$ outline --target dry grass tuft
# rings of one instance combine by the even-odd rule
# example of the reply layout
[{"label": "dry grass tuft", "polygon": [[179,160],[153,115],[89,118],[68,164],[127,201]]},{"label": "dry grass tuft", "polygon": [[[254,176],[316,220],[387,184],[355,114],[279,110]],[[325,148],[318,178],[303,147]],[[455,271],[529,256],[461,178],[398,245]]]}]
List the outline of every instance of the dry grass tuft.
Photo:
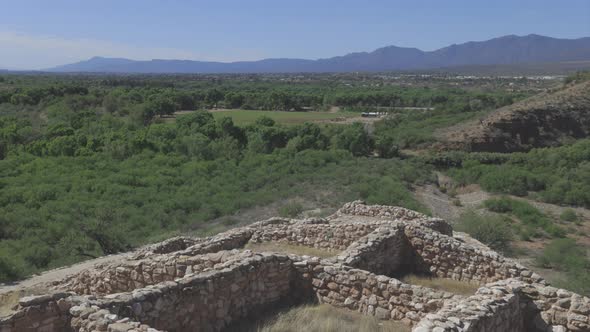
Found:
[{"label": "dry grass tuft", "polygon": [[366,316],[359,313],[336,308],[329,305],[324,304],[322,305],[308,305],[293,308],[279,314],[272,319],[264,322],[252,331],[261,332],[368,332],[410,332],[410,327],[399,322],[385,321],[381,321],[374,317]]},{"label": "dry grass tuft", "polygon": [[0,294],[0,317],[6,316],[13,312],[12,307],[13,307],[18,304],[18,302],[21,296],[20,296],[18,292],[11,292],[4,294]]},{"label": "dry grass tuft", "polygon": [[262,243],[249,243],[243,248],[251,250],[255,252],[275,252],[279,253],[288,254],[305,255],[318,257],[323,258],[327,258],[335,256],[339,254],[339,252],[303,246],[293,245],[287,243],[281,242],[264,242]]},{"label": "dry grass tuft", "polygon": [[42,294],[47,293],[48,289],[44,287],[34,286],[29,288],[20,290],[7,292],[0,295],[0,317],[7,316],[15,312],[11,309],[16,306],[21,298],[26,296]]},{"label": "dry grass tuft", "polygon": [[422,286],[434,289],[448,292],[459,295],[473,295],[477,290],[480,286],[475,283],[455,280],[443,278],[434,278],[426,276],[408,275],[401,279],[404,283]]}]

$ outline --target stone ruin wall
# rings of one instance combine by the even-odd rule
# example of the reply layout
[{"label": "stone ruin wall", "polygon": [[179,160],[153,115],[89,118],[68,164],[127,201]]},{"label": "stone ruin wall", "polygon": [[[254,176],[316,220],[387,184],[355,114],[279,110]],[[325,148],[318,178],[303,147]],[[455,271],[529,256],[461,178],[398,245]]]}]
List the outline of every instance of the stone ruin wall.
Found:
[{"label": "stone ruin wall", "polygon": [[77,275],[67,286],[68,290],[87,295],[104,295],[129,291],[166,281],[172,281],[178,278],[182,278],[189,274],[210,271],[226,264],[241,260],[245,255],[239,251],[233,250],[192,256],[161,256],[150,259],[144,259],[136,261],[127,261],[99,266],[97,269],[84,271]]},{"label": "stone ruin wall", "polygon": [[[567,291],[548,286],[542,278],[520,265],[473,241],[451,236],[450,226],[443,221],[401,208],[363,205],[360,201],[347,204],[334,215],[325,219],[294,220],[275,218],[226,232],[207,239],[176,238],[140,250],[128,261],[98,266],[68,278],[54,286],[60,291],[50,295],[22,298],[15,314],[0,319],[0,332],[33,331],[219,331],[231,324],[266,308],[312,300],[383,319],[402,321],[420,332],[431,331],[590,331],[590,299]],[[483,286],[473,296],[465,297],[420,286],[406,284],[391,276],[405,272],[429,272],[436,276],[479,283]],[[325,259],[305,256],[256,253],[241,249],[247,242],[277,241],[337,251],[347,248],[336,257]]]},{"label": "stone ruin wall", "polygon": [[361,201],[356,201],[347,203],[332,216],[327,219],[335,219],[342,216],[361,216],[377,218],[381,218],[387,220],[394,220],[413,221],[418,224],[445,235],[452,236],[453,232],[452,227],[447,222],[442,219],[429,217],[422,213],[400,207],[379,205],[366,205]]},{"label": "stone ruin wall", "polygon": [[446,278],[463,281],[469,281],[481,284],[514,277],[519,277],[531,282],[544,283],[543,279],[537,274],[532,272],[520,264],[510,260],[482,245],[478,246],[465,243],[455,238],[438,233],[418,225],[408,225],[405,229],[406,236],[419,259],[424,271],[440,278]]},{"label": "stone ruin wall", "polygon": [[346,265],[323,262],[299,262],[295,264],[300,274],[305,275],[311,283],[311,287],[318,298],[319,302],[377,317],[384,320],[399,320],[411,325],[419,321],[426,313],[439,311],[445,300],[460,297],[447,292],[435,290],[420,286],[406,284],[396,279],[362,270],[352,268]]},{"label": "stone ruin wall", "polygon": [[377,222],[369,223],[344,223],[332,224],[324,219],[311,219],[302,221],[293,221],[280,224],[276,224],[265,226],[258,226],[250,241],[254,243],[271,242],[285,242],[290,244],[322,249],[330,251],[341,251],[347,249],[352,243],[374,231],[381,224]]},{"label": "stone ruin wall", "polygon": [[367,236],[360,239],[354,243],[344,252],[337,256],[338,262],[348,266],[382,275],[391,276],[414,272],[417,270],[416,263],[416,257],[410,243],[405,235],[403,225],[394,225],[390,227],[382,227]]},{"label": "stone ruin wall", "polygon": [[[324,221],[311,220],[293,221],[286,219],[274,218],[268,221],[256,223],[244,228],[223,233],[208,240],[202,240],[191,246],[167,255],[159,253],[170,249],[170,240],[162,245],[151,246],[134,255],[134,260],[102,265],[90,270],[84,271],[64,282],[68,289],[79,294],[89,294],[102,295],[120,292],[124,292],[165,281],[170,281],[183,277],[187,274],[208,271],[229,260],[240,260],[242,255],[236,249],[241,248],[248,242],[256,243],[277,241],[292,244],[331,250],[341,250],[349,244],[373,231],[380,223],[366,224],[361,223],[341,225],[328,224]],[[177,242],[188,243],[186,239],[179,238]],[[174,240],[172,248],[180,247]]]},{"label": "stone ruin wall", "polygon": [[215,271],[193,275],[176,282],[167,282],[156,287],[118,294],[99,305],[104,308],[111,308],[111,312],[129,318],[157,329],[177,331],[194,331],[196,327],[204,331],[219,331],[230,323],[258,312],[263,312],[264,308],[292,300],[296,291],[292,289],[294,274],[292,263],[287,256],[275,255],[254,255],[249,258]]},{"label": "stone ruin wall", "polygon": [[477,290],[475,295],[457,301],[451,300],[446,302],[441,310],[433,314],[428,314],[415,327],[414,332],[439,331],[545,331],[561,332],[572,331],[589,331],[590,299],[566,290],[560,289],[542,284],[525,282],[520,279],[512,278],[485,285]]},{"label": "stone ruin wall", "polygon": [[53,294],[31,297],[27,297],[20,300],[19,309],[15,314],[4,318],[0,318],[0,332],[6,332],[53,331],[68,331],[71,316],[69,312],[72,305],[67,299],[71,294],[69,293],[58,292]]}]

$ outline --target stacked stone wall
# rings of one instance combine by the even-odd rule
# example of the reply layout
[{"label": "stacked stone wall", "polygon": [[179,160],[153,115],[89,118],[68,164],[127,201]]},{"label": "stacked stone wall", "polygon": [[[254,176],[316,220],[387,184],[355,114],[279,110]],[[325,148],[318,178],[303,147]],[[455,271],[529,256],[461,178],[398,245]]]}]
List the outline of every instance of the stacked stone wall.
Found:
[{"label": "stacked stone wall", "polygon": [[72,294],[64,293],[57,293],[45,295],[25,297],[20,299],[17,311],[7,317],[0,318],[0,332],[31,332],[35,331],[52,332],[59,332],[68,331],[70,318],[69,311],[71,304],[65,299]]},{"label": "stacked stone wall", "polygon": [[186,249],[192,246],[201,242],[205,241],[205,239],[180,236],[178,236],[147,247],[139,250],[134,256],[134,259],[140,259],[148,257],[154,254],[165,254],[182,250]]},{"label": "stacked stone wall", "polygon": [[120,332],[162,332],[164,331],[157,330],[147,325],[132,320],[127,317],[121,317],[106,309],[102,309],[94,304],[90,306],[75,306],[70,310],[72,318],[70,323],[71,331],[97,331]]},{"label": "stacked stone wall", "polygon": [[241,248],[249,241],[254,231],[248,227],[244,227],[228,231],[215,236],[207,240],[202,241],[184,250],[173,253],[175,255],[183,256],[181,255],[191,256],[217,252],[224,250],[229,250]]},{"label": "stacked stone wall", "polygon": [[383,226],[367,236],[360,239],[351,245],[347,250],[337,257],[338,261],[348,266],[369,271],[373,273],[390,276],[406,274],[415,271],[416,259],[412,248],[404,233],[404,228],[402,224],[392,226]]},{"label": "stacked stone wall", "polygon": [[287,256],[277,255],[254,255],[249,258],[222,269],[198,274],[175,281],[170,281],[129,293],[118,294],[110,298],[101,305],[110,308],[112,312],[121,316],[128,316],[136,321],[158,329],[177,331],[219,331],[232,322],[263,311],[267,308],[291,301],[297,293],[292,287],[295,277],[292,263]]},{"label": "stacked stone wall", "polygon": [[467,244],[455,238],[437,232],[433,232],[427,228],[421,226],[408,224],[405,230],[406,235],[416,253],[422,262],[424,271],[437,277],[465,281],[473,281],[481,284],[516,277],[522,278],[531,282],[543,282],[543,279],[520,264],[508,259],[489,249],[485,249]]},{"label": "stacked stone wall", "polygon": [[244,253],[237,250],[233,250],[193,256],[156,256],[152,258],[135,261],[125,261],[104,266],[99,269],[92,269],[83,271],[66,286],[68,290],[81,294],[103,295],[129,291],[166,281],[172,281],[188,274],[206,271],[217,268],[227,263],[238,261],[249,255],[249,253]]},{"label": "stacked stone wall", "polygon": [[323,260],[309,261],[305,260],[293,263],[300,275],[307,279],[320,302],[358,312],[385,320],[396,320],[411,324],[418,322],[423,316],[430,312],[435,312],[442,307],[445,300],[462,297],[446,292],[438,291],[424,287],[406,284],[394,278],[374,274],[364,270],[355,269],[344,265]]},{"label": "stacked stone wall", "polygon": [[256,230],[249,241],[255,243],[268,242],[285,242],[291,244],[317,248],[328,250],[341,251],[349,247],[352,243],[374,231],[381,223],[379,222],[371,223],[348,223],[344,224],[314,223],[294,223],[270,225]]},{"label": "stacked stone wall", "polygon": [[422,213],[400,207],[379,205],[367,205],[362,201],[355,201],[353,202],[347,203],[332,216],[331,219],[335,219],[343,215],[354,216],[362,216],[378,218],[389,220],[409,221],[413,221],[418,224],[436,231],[443,234],[451,236],[453,231],[451,225],[442,219],[429,217]]},{"label": "stacked stone wall", "polygon": [[543,332],[590,331],[589,315],[590,311],[590,299],[568,291],[537,283],[528,283],[518,279],[508,279],[481,287],[475,295],[464,299],[447,301],[442,309],[436,313],[427,315],[415,328],[413,332],[441,332],[496,331],[519,332]]}]

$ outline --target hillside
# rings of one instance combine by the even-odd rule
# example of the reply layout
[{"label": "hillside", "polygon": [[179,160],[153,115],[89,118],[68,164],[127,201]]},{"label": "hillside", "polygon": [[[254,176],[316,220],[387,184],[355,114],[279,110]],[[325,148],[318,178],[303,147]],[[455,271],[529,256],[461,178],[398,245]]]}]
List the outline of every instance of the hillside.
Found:
[{"label": "hillside", "polygon": [[433,51],[424,51],[414,48],[391,46],[380,48],[372,52],[361,52],[317,60],[291,59],[284,58],[234,62],[229,63],[182,60],[160,60],[138,61],[123,59],[97,57],[84,61],[48,69],[52,72],[109,72],[132,73],[245,73],[268,72],[339,72],[362,71],[376,72],[382,71],[428,69],[463,66],[486,65],[506,65],[540,63],[570,62],[590,60],[590,37],[575,39],[560,39],[536,35],[519,36],[509,35],[485,41],[456,44]]},{"label": "hillside", "polygon": [[[8,315],[0,318],[0,329],[5,332],[36,331],[245,331],[249,321],[262,318],[276,324],[276,318],[284,318],[285,311],[276,315],[276,308],[296,308],[302,304],[321,304],[334,310],[357,312],[357,320],[365,316],[382,322],[364,322],[360,328],[335,328],[324,314],[311,319],[293,319],[271,329],[255,327],[250,331],[407,331],[421,332],[466,331],[463,327],[475,326],[471,331],[549,331],[548,326],[553,331],[589,331],[590,299],[580,294],[550,286],[542,276],[465,234],[456,233],[447,221],[407,209],[393,206],[367,205],[361,200],[343,204],[337,212],[325,218],[289,219],[275,217],[204,238],[176,237],[141,249],[124,258],[97,265],[54,281],[36,295],[20,298]],[[308,320],[314,320],[318,329],[304,328]],[[379,328],[390,322],[395,323],[387,330]],[[399,279],[397,277],[413,274],[417,276]]]},{"label": "hillside", "polygon": [[556,92],[543,93],[514,104],[499,109],[482,118],[448,128],[438,134],[443,143],[437,147],[445,149],[464,149],[470,151],[505,152],[524,151],[537,147],[558,146],[563,140],[584,138],[590,135],[590,81],[570,86]]}]

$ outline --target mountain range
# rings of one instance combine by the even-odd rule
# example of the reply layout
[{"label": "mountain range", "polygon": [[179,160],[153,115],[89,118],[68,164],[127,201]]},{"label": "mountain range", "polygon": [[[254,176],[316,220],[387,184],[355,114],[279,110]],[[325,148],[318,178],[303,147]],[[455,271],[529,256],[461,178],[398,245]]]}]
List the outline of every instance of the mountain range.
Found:
[{"label": "mountain range", "polygon": [[257,61],[215,62],[184,60],[160,60],[138,61],[129,59],[96,57],[80,62],[51,68],[46,70],[52,72],[94,72],[117,73],[281,73],[304,72],[354,72],[358,71],[371,72],[430,69],[463,66],[486,65],[506,65],[581,61],[590,60],[590,37],[575,39],[560,39],[532,34],[525,36],[509,35],[484,41],[455,44],[432,51],[424,51],[414,48],[391,46],[380,48],[371,52],[360,52],[329,58],[313,60],[282,58],[265,59]]}]

